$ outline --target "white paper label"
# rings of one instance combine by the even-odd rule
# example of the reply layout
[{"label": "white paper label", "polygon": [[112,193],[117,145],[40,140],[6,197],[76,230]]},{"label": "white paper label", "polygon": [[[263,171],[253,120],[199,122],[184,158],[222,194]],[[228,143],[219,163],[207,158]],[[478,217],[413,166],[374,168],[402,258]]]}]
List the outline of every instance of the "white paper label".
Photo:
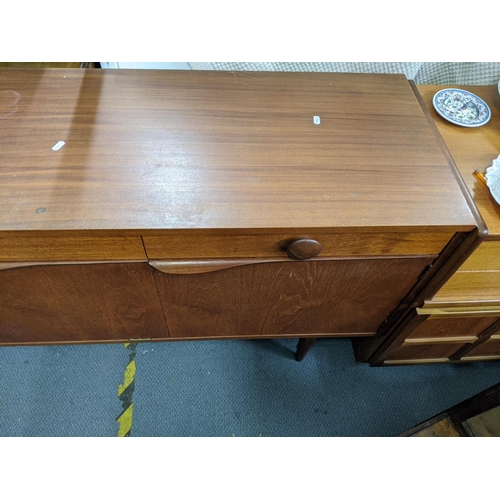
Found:
[{"label": "white paper label", "polygon": [[313,123],[317,125],[320,125],[320,117],[318,116],[313,116]]},{"label": "white paper label", "polygon": [[54,145],[52,149],[55,151],[57,151],[62,148],[65,144],[65,142],[64,141],[60,141]]}]

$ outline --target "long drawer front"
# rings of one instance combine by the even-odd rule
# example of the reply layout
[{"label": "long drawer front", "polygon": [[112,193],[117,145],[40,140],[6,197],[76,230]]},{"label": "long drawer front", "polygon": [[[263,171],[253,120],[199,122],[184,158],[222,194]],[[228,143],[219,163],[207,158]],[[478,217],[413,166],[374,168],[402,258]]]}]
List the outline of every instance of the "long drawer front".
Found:
[{"label": "long drawer front", "polygon": [[477,361],[500,360],[500,332],[499,334],[493,335],[487,341],[480,344],[474,347],[466,354],[461,358],[464,361]]},{"label": "long drawer front", "polygon": [[275,258],[286,257],[286,249],[294,240],[309,239],[319,242],[322,248],[319,256],[333,258],[368,256],[395,256],[438,255],[456,233],[448,232],[416,231],[362,231],[324,232],[320,230],[304,231],[296,230],[279,233],[275,231],[266,233],[256,231],[245,234],[227,233],[223,231],[215,232],[206,232],[202,230],[194,230],[189,232],[171,231],[166,234],[147,234],[142,237],[147,256],[150,260],[173,259]]},{"label": "long drawer front", "polygon": [[500,241],[484,241],[464,263],[459,269],[438,292],[433,298],[431,303],[458,303],[468,301],[484,302],[491,301],[500,301]]}]

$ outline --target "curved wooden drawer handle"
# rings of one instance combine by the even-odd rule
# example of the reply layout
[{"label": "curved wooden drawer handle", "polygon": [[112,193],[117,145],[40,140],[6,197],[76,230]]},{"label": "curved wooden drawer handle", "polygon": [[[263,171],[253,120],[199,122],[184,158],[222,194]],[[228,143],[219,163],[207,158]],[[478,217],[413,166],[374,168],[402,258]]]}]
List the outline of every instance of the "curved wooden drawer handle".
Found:
[{"label": "curved wooden drawer handle", "polygon": [[318,241],[310,239],[300,239],[291,243],[286,250],[289,257],[298,260],[304,260],[312,258],[317,256],[321,252],[322,248],[321,244]]}]

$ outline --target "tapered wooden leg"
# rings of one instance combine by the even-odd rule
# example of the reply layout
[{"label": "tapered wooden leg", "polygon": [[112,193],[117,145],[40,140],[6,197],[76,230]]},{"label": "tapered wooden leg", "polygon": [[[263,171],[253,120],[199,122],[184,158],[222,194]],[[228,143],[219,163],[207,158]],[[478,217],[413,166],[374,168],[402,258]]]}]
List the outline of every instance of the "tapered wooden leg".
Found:
[{"label": "tapered wooden leg", "polygon": [[316,342],[317,338],[300,338],[298,344],[297,349],[295,354],[295,358],[297,361],[301,361],[303,359],[314,344]]}]

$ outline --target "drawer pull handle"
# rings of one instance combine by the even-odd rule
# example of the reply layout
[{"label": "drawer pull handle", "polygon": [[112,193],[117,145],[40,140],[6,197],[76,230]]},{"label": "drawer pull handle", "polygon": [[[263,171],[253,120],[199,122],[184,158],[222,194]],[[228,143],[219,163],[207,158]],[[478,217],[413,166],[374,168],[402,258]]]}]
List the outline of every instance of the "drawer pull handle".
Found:
[{"label": "drawer pull handle", "polygon": [[309,239],[300,239],[293,242],[288,246],[287,251],[288,256],[293,259],[300,260],[304,260],[312,258],[317,256],[321,252],[322,248],[321,244],[315,240]]}]

